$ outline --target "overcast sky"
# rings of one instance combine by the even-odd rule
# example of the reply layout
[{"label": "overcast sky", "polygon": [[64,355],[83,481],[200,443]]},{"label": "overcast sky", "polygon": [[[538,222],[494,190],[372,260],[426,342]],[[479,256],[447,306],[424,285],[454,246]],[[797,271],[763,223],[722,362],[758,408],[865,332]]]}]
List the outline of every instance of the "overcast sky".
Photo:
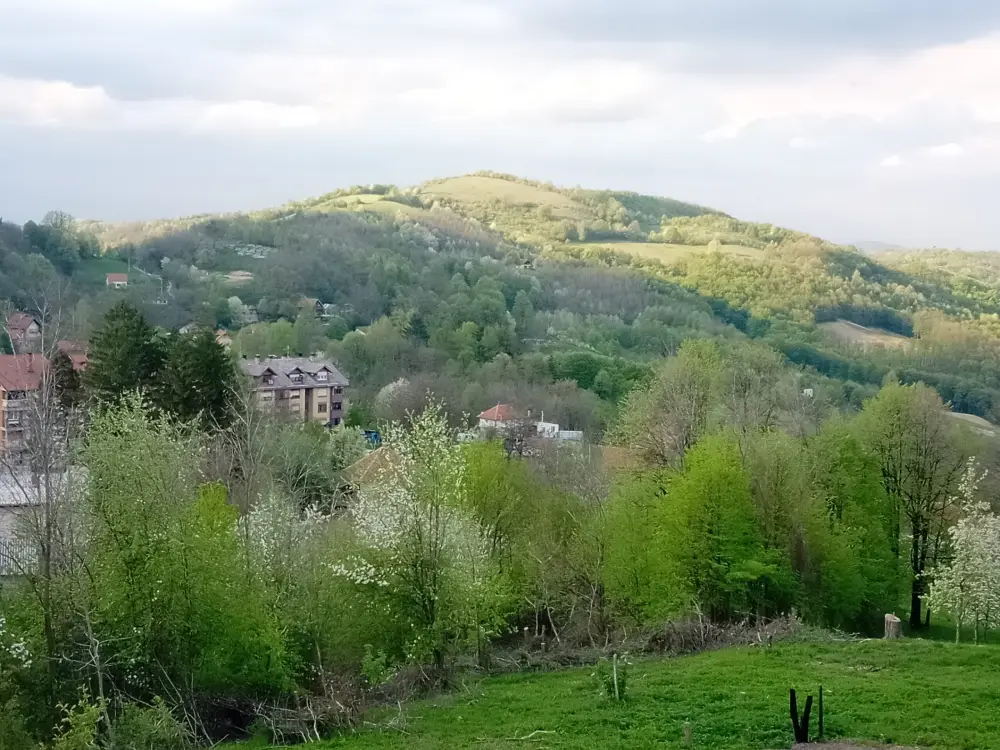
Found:
[{"label": "overcast sky", "polygon": [[837,241],[876,241],[1000,250],[1000,3],[987,0],[541,0],[0,0],[0,217],[24,222],[56,207],[81,217],[124,219],[264,207],[357,183],[390,182],[403,185],[479,169],[506,171],[562,184],[629,189],[703,203],[743,218],[800,228]]}]

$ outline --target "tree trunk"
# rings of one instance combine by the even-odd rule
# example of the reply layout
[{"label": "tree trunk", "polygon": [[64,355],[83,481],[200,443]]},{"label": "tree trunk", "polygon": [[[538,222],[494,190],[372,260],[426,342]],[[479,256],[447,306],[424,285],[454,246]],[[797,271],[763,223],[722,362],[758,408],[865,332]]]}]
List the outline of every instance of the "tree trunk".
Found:
[{"label": "tree trunk", "polygon": [[923,574],[924,570],[924,553],[921,543],[926,534],[915,521],[911,521],[912,530],[911,549],[911,571],[912,575],[911,594],[911,600],[909,624],[912,629],[917,630],[923,628],[922,615],[922,599],[924,584]]},{"label": "tree trunk", "polygon": [[914,629],[921,629],[923,625],[921,613],[922,603],[922,584],[918,578],[914,578],[911,593],[911,609],[909,621],[910,627]]},{"label": "tree trunk", "polygon": [[884,639],[899,639],[901,636],[901,619],[892,614],[886,614],[884,624]]}]

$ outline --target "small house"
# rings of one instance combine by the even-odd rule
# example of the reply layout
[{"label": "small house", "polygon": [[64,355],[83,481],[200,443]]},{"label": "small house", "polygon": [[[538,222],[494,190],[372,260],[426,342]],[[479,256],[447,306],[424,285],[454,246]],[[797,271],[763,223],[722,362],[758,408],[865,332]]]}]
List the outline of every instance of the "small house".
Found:
[{"label": "small house", "polygon": [[110,273],[106,275],[106,286],[113,288],[117,290],[128,288],[128,275],[123,273]]},{"label": "small house", "polygon": [[11,312],[5,318],[5,328],[15,353],[37,353],[41,351],[42,339],[42,328],[40,320],[34,316],[23,312]]}]

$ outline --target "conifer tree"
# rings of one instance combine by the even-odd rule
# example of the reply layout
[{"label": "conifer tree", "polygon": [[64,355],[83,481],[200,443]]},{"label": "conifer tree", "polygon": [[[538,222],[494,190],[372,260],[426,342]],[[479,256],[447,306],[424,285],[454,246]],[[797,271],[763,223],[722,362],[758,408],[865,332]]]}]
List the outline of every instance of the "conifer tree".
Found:
[{"label": "conifer tree", "polygon": [[163,342],[139,310],[129,302],[123,301],[118,303],[108,311],[101,327],[92,337],[89,361],[85,377],[85,384],[98,401],[106,403],[116,402],[126,393],[136,391],[150,393],[157,375],[163,364],[165,352]]}]

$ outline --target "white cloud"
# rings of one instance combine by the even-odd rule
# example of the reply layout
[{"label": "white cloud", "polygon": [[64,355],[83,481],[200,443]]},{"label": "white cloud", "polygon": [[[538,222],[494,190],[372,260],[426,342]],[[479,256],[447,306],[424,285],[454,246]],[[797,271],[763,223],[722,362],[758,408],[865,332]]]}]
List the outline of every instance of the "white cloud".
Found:
[{"label": "white cloud", "polygon": [[892,154],[882,159],[879,165],[882,167],[892,168],[902,166],[903,160],[899,154]]},{"label": "white cloud", "polygon": [[927,150],[928,155],[935,157],[952,157],[959,156],[965,153],[964,147],[958,143],[952,142],[941,145],[932,147]]},{"label": "white cloud", "polygon": [[43,126],[85,121],[96,123],[108,117],[116,105],[101,86],[79,87],[66,82],[14,78],[0,75],[0,120],[5,120]]},{"label": "white cloud", "polygon": [[1000,35],[994,34],[963,43],[929,48],[898,58],[864,56],[839,59],[819,70],[800,74],[725,78],[709,87],[710,94],[719,104],[726,122],[719,126],[720,132],[734,132],[758,121],[809,117],[829,119],[860,116],[878,123],[918,108],[933,106],[942,111],[961,112],[974,121],[985,123],[1000,123],[1000,97],[995,96],[1000,87]]},{"label": "white cloud", "polygon": [[789,142],[789,148],[796,150],[813,150],[822,148],[826,145],[825,142],[819,139],[802,136],[795,136]]}]

